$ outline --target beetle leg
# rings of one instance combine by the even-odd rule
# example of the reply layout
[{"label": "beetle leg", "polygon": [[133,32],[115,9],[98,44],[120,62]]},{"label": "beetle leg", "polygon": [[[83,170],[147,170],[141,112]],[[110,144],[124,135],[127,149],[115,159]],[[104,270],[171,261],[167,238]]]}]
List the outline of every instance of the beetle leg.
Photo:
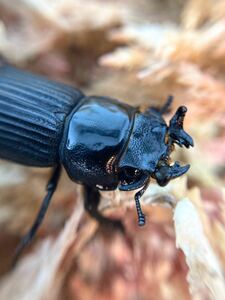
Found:
[{"label": "beetle leg", "polygon": [[118,229],[123,232],[125,231],[124,227],[121,221],[119,220],[112,220],[108,218],[103,216],[98,210],[98,206],[100,202],[100,194],[98,190],[92,187],[84,185],[84,205],[85,209],[89,214],[92,218],[96,219],[103,227],[109,227],[113,229]]},{"label": "beetle leg", "polygon": [[141,190],[140,190],[136,193],[134,198],[135,198],[136,209],[138,218],[138,222],[139,226],[144,226],[145,224],[145,216],[142,211],[140,203],[140,199],[148,187],[150,182],[149,179],[142,188]]},{"label": "beetle leg", "polygon": [[31,228],[25,236],[23,237],[16,250],[13,261],[13,266],[17,263],[19,257],[24,249],[31,241],[34,237],[38,229],[42,222],[47,210],[51,200],[54,192],[56,189],[59,179],[61,171],[61,165],[58,165],[54,170],[52,175],[46,187],[47,193],[41,205],[40,209],[36,218]]}]

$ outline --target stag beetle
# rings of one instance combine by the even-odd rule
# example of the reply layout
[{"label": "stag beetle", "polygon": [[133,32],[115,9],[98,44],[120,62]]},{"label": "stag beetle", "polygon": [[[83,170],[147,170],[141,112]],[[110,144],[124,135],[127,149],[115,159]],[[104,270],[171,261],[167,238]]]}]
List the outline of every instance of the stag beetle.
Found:
[{"label": "stag beetle", "polygon": [[162,116],[167,112],[172,101],[172,96],[168,97],[167,103],[160,109],[150,107],[142,113],[138,108],[107,97],[91,96],[86,96],[78,89],[15,68],[3,62],[0,67],[0,158],[9,160],[23,165],[41,167],[54,167],[54,172],[47,185],[47,193],[42,203],[40,210],[32,227],[22,240],[17,249],[17,257],[34,236],[44,217],[60,176],[61,166],[63,166],[71,179],[84,186],[84,205],[89,214],[100,222],[112,222],[98,212],[98,205],[100,197],[99,190],[116,190],[127,191],[139,189],[135,196],[138,224],[141,226],[145,224],[145,217],[142,212],[139,200],[147,188],[151,177],[155,179],[160,186],[166,185],[169,181],[182,175],[188,171],[190,165],[182,166],[177,162],[173,166],[170,162],[170,155],[174,148],[174,144],[187,147],[193,146],[193,140],[183,129],[183,120],[187,110],[185,106],[180,106],[172,117],[168,127]]}]

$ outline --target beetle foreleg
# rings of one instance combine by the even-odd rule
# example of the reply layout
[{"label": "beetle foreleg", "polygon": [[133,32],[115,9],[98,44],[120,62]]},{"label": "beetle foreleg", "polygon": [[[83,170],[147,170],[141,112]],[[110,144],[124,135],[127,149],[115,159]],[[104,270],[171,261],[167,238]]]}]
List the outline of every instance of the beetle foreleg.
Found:
[{"label": "beetle foreleg", "polygon": [[31,228],[28,232],[22,239],[16,250],[13,261],[13,265],[15,265],[19,257],[24,249],[31,241],[34,237],[38,229],[42,222],[47,210],[54,192],[56,189],[60,175],[61,171],[61,165],[58,165],[54,170],[52,175],[46,187],[47,193],[43,201],[37,216]]},{"label": "beetle foreleg", "polygon": [[98,206],[100,202],[100,194],[98,190],[92,187],[86,186],[85,184],[84,189],[84,205],[85,209],[89,214],[89,215],[95,219],[104,227],[109,227],[113,229],[118,229],[123,232],[125,231],[124,227],[121,221],[119,220],[112,220],[100,214],[98,210]]}]

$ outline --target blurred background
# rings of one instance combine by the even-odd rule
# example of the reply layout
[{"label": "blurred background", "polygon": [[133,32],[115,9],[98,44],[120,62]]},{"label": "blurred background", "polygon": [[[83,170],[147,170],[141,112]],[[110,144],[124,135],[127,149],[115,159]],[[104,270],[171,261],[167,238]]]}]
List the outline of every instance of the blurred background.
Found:
[{"label": "blurred background", "polygon": [[[28,168],[0,160],[0,299],[39,299],[114,300],[225,299],[223,278],[225,263],[225,191],[224,187],[225,175],[225,0],[219,0],[83,0],[0,0],[0,54],[15,66],[79,87],[87,94],[103,95],[119,99],[133,105],[150,106],[160,106],[170,94],[175,96],[171,115],[179,105],[187,105],[188,111],[184,125],[187,132],[194,138],[195,148],[186,150],[177,148],[173,158],[192,165],[185,179],[171,182],[170,189],[178,199],[188,197],[198,213],[200,223],[203,227],[203,237],[196,238],[203,248],[199,250],[200,256],[211,261],[204,249],[211,249],[213,272],[202,271],[198,258],[190,258],[183,243],[182,251],[175,246],[190,233],[179,233],[176,222],[176,215],[163,199],[161,204],[142,206],[148,216],[148,224],[143,228],[138,228],[133,200],[126,206],[120,201],[108,215],[123,218],[127,231],[126,236],[113,232],[105,233],[83,213],[76,215],[80,210],[80,187],[71,182],[64,173],[58,188],[37,238],[27,251],[17,270],[10,271],[10,265],[15,247],[34,219],[44,195],[45,186],[51,170],[45,169]],[[110,193],[105,197],[109,207],[120,197],[129,199],[129,195]],[[192,215],[184,211],[182,216],[187,230],[193,228]],[[69,237],[75,237],[70,241],[64,233],[72,227]],[[192,255],[198,255],[198,247],[192,246]],[[214,280],[213,285],[220,295],[209,289]],[[149,193],[156,188],[154,182],[149,188]]]}]

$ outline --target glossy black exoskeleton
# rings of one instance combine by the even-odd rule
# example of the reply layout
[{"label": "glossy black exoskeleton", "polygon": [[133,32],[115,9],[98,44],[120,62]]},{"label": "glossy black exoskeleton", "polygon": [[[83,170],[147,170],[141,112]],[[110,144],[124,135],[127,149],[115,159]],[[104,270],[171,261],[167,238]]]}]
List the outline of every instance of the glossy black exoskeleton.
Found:
[{"label": "glossy black exoskeleton", "polygon": [[162,186],[166,185],[171,179],[176,178],[187,172],[189,165],[180,166],[178,162],[170,166],[170,154],[176,144],[187,147],[193,146],[193,140],[183,129],[183,120],[187,110],[185,106],[178,107],[168,126],[161,115],[167,112],[173,97],[169,97],[165,105],[160,109],[150,107],[144,113],[137,108],[107,97],[86,96],[79,90],[69,86],[51,81],[39,76],[13,68],[3,63],[0,67],[0,157],[9,160],[28,166],[47,167],[54,167],[54,172],[47,186],[47,194],[43,202],[38,215],[31,229],[23,239],[17,250],[17,256],[33,237],[41,223],[57,185],[62,164],[72,180],[82,184],[84,188],[85,207],[88,212],[102,223],[113,222],[104,217],[98,212],[99,190],[118,190],[126,191],[139,189],[135,195],[135,199],[139,225],[144,225],[145,218],[140,205],[139,200],[147,188],[152,177]]}]

